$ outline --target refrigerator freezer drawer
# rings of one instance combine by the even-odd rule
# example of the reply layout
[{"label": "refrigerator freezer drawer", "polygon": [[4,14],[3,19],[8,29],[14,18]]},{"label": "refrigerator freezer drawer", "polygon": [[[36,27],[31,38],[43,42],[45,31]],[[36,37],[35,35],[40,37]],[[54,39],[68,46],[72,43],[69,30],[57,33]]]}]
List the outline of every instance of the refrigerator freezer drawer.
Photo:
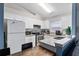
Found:
[{"label": "refrigerator freezer drawer", "polygon": [[[13,45],[8,45],[10,48],[10,54],[14,54],[19,52],[23,50],[21,50],[21,45],[17,45],[11,44]],[[12,46],[12,47],[11,48],[11,46]]]},{"label": "refrigerator freezer drawer", "polygon": [[10,47],[11,53],[11,54],[16,53],[21,51],[22,44],[24,44],[25,36],[25,34],[24,33],[21,33],[17,34],[8,34],[7,41],[7,47]]}]

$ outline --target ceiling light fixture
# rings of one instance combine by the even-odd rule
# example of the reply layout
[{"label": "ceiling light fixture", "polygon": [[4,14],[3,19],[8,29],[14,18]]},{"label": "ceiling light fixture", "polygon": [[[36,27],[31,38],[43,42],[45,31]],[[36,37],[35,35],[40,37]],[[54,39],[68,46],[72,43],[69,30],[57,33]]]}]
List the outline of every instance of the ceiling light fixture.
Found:
[{"label": "ceiling light fixture", "polygon": [[46,3],[38,3],[39,7],[40,6],[48,12],[51,13],[52,11],[48,8],[49,7],[44,4]]}]

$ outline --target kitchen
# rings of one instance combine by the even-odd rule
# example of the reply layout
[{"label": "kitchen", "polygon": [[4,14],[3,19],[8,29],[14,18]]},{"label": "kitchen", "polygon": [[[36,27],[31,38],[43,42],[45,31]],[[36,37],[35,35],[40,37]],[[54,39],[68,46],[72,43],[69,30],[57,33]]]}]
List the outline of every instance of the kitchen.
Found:
[{"label": "kitchen", "polygon": [[[34,50],[38,50],[38,48],[35,48],[39,46],[43,47],[44,48],[53,52],[53,53],[55,53],[56,55],[62,55],[62,53],[63,52],[62,49],[64,49],[69,46],[69,43],[73,43],[74,39],[75,39],[75,35],[71,35],[72,34],[72,4],[69,3],[69,4],[67,3],[65,4],[65,3],[63,3],[61,4],[61,3],[59,3],[57,4],[56,2],[55,4],[51,3],[50,4],[49,3],[45,5],[50,8],[48,9],[45,12],[43,8],[41,8],[42,5],[45,7],[44,4],[42,4],[40,5],[40,3],[34,3],[34,4],[33,3],[31,4],[31,3],[25,3],[25,4],[20,3],[20,4],[17,4],[17,3],[8,4],[8,3],[7,4],[4,4],[4,19],[5,19],[6,23],[9,23],[9,22],[7,22],[6,20],[11,21],[15,23],[17,22],[19,23],[19,22],[21,22],[26,25],[21,26],[22,24],[19,25],[18,23],[18,26],[15,26],[13,28],[15,28],[17,30],[18,29],[19,30],[18,28],[19,28],[19,26],[21,26],[20,29],[21,29],[22,26],[24,29],[23,29],[24,30],[24,34],[26,35],[22,36],[24,39],[23,39],[24,40],[23,43],[20,45],[20,51],[16,51],[19,52],[28,49],[28,48],[33,48],[33,52]],[[11,51],[11,54],[14,54],[15,55],[14,53],[15,53],[14,51]],[[16,45],[18,44],[18,42],[16,42]],[[12,46],[8,46],[8,47],[12,47],[13,48]],[[49,11],[49,9],[53,11]],[[16,46],[14,45],[16,50]],[[22,46],[22,50],[21,50],[21,46]],[[8,25],[8,28],[10,25]],[[31,55],[34,55],[31,53]],[[33,9],[35,7],[35,9]],[[7,40],[9,39],[7,38]],[[66,47],[64,48],[64,46]],[[36,53],[35,55],[37,55]],[[9,30],[9,29],[6,29]],[[62,12],[62,11],[64,11]],[[13,30],[14,31],[14,29]],[[10,32],[8,31],[8,32]],[[68,42],[70,42],[68,43]],[[65,44],[67,44],[65,45]],[[61,50],[59,51],[59,50]],[[66,10],[67,9],[67,10]],[[48,11],[48,12],[47,11]],[[23,22],[24,22],[24,23]],[[12,27],[12,26],[11,27]],[[24,26],[24,27],[23,27]],[[12,29],[12,28],[11,29]],[[17,29],[16,28],[17,28]],[[19,37],[19,36],[18,36]],[[12,43],[12,42],[11,42]],[[8,43],[7,43],[8,44]],[[13,49],[12,49],[13,50]]]}]

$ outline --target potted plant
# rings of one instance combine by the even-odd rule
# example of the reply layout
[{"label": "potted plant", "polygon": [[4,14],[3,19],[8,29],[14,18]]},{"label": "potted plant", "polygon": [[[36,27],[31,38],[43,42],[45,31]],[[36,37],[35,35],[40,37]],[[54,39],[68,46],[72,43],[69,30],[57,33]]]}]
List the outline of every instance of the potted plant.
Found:
[{"label": "potted plant", "polygon": [[71,34],[71,27],[69,25],[66,29],[66,34],[69,35]]}]

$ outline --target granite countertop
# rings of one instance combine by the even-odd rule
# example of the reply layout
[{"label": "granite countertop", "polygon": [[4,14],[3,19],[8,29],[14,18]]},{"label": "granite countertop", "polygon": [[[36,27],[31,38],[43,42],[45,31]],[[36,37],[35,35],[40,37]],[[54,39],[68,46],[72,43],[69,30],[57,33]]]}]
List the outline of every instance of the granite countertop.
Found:
[{"label": "granite countertop", "polygon": [[74,39],[72,38],[75,38],[75,35],[70,36],[72,37],[66,37],[60,40],[56,40],[55,43],[55,44],[59,45],[63,47],[64,46],[69,42]]},{"label": "granite countertop", "polygon": [[[58,45],[63,47],[64,46],[68,43],[74,38],[75,38],[75,35],[70,36],[72,35],[56,35],[50,34],[52,35],[48,34],[45,34],[45,39],[51,39],[51,37],[54,41],[54,43]],[[54,39],[57,37],[65,37],[61,39]]]}]

